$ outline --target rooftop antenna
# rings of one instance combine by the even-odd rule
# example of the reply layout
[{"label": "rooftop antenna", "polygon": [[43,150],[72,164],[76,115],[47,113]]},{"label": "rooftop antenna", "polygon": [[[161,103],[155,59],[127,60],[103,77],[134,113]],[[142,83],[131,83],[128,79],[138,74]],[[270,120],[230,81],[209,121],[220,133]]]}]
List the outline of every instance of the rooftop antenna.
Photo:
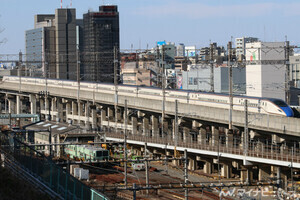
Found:
[{"label": "rooftop antenna", "polygon": [[61,9],[62,7],[62,0],[61,1]]},{"label": "rooftop antenna", "polygon": [[72,7],[72,0],[70,0],[70,7]]}]

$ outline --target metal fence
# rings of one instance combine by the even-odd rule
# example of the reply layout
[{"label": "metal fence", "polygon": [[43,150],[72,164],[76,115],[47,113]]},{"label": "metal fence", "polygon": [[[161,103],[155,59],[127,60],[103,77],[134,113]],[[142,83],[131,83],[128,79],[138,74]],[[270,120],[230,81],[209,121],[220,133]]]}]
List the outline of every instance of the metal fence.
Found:
[{"label": "metal fence", "polygon": [[[280,161],[284,161],[288,162],[299,163],[300,161],[300,149],[296,148],[280,147],[272,144],[268,144],[253,142],[252,141],[248,143],[248,147],[247,156],[252,157],[262,158]],[[244,155],[244,150],[242,146],[241,146],[239,142],[234,140],[225,144],[221,143],[221,138],[215,141],[215,144],[211,144],[207,142],[191,141],[185,141],[179,140],[177,143],[177,147],[189,148],[209,151],[239,155]],[[164,138],[156,137],[148,137],[144,135],[136,135],[128,134],[126,139],[131,140],[164,145],[175,145],[174,139],[169,137]],[[106,135],[108,137],[123,139],[125,135],[111,132],[107,132]]]},{"label": "metal fence", "polygon": [[109,200],[106,196],[92,189],[88,186],[74,177],[68,172],[55,164],[50,158],[38,152],[31,147],[22,142],[15,137],[11,134],[0,133],[0,146],[1,150],[13,156],[14,159],[24,168],[28,171],[35,177],[42,181],[46,185],[65,199],[80,200]]}]

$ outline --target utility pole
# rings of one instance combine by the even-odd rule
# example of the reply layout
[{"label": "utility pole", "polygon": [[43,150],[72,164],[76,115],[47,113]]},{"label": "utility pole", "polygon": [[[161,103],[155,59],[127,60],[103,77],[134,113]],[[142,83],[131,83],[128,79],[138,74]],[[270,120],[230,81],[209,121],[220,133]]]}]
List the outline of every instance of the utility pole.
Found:
[{"label": "utility pole", "polygon": [[49,128],[49,144],[50,144],[49,149],[49,153],[51,160],[52,158],[52,153],[53,155],[52,150],[52,134],[51,125]]},{"label": "utility pole", "polygon": [[[184,155],[184,159],[185,157],[184,162],[184,183],[186,187],[188,183],[188,162],[187,151],[185,148]],[[188,200],[188,188],[185,188],[185,200]]]},{"label": "utility pole", "polygon": [[114,48],[114,79],[115,95],[114,107],[115,111],[115,132],[117,132],[117,128],[118,118],[117,119],[118,111],[118,76],[117,78],[118,70],[118,50],[116,46]]},{"label": "utility pole", "polygon": [[[156,49],[156,61],[158,69],[161,70],[160,61],[160,53],[159,46],[157,46]],[[160,86],[160,83],[159,83],[161,80],[161,87],[162,85],[162,73],[163,72],[159,71],[157,73],[157,86]],[[161,77],[158,76],[160,75]]]},{"label": "utility pole", "polygon": [[248,153],[248,122],[249,124],[248,119],[248,101],[246,98],[244,101],[244,106],[245,120],[244,135],[244,146],[243,144],[244,156],[246,157]]},{"label": "utility pole", "polygon": [[165,112],[165,81],[166,83],[165,78],[165,52],[164,45],[162,45],[162,92],[163,96],[162,103],[162,121],[161,119],[162,127],[162,137],[166,136],[164,134],[165,129],[164,131]]},{"label": "utility pole", "polygon": [[229,84],[229,102],[230,106],[229,111],[229,129],[231,132],[232,128],[232,121],[233,105],[233,89],[232,72],[232,67],[231,63],[232,59],[232,41],[228,42],[228,47],[227,45],[228,53],[228,63],[227,61],[228,68]]},{"label": "utility pole", "polygon": [[7,110],[8,98],[8,94],[6,92],[5,97],[5,114],[7,114]]},{"label": "utility pole", "polygon": [[220,165],[220,138],[218,133],[218,174],[219,184],[221,180]]},{"label": "utility pole", "polygon": [[178,101],[176,98],[175,103],[175,120],[174,135],[175,138],[174,139],[175,143],[174,148],[174,156],[176,159],[177,155],[177,150],[176,150],[178,143]]},{"label": "utility pole", "polygon": [[124,161],[125,159],[124,166],[124,171],[125,175],[124,180],[125,188],[127,188],[127,123],[128,113],[127,104],[127,100],[125,100],[124,111],[124,116],[125,114],[124,119]]},{"label": "utility pole", "polygon": [[[22,53],[20,50],[19,55],[18,69],[19,85],[19,94],[17,96],[17,105],[19,105],[17,109],[18,109],[17,112],[19,115],[22,111],[20,103],[21,105],[20,101],[21,103],[21,75],[22,59]],[[19,123],[19,127],[20,126],[20,122],[21,120],[22,119],[18,118],[17,119]]]},{"label": "utility pole", "polygon": [[133,183],[133,200],[136,200],[136,183]]},{"label": "utility pole", "polygon": [[[145,149],[144,155],[145,159],[145,171],[146,183],[146,187],[149,188],[149,169],[147,157],[147,144],[146,142],[144,147]],[[148,189],[146,190],[147,196],[149,194],[149,190]]]},{"label": "utility pole", "polygon": [[[51,110],[50,103],[50,98],[48,103],[48,85],[47,81],[48,77],[48,56],[49,56],[46,50],[45,57],[45,66],[44,71],[45,69],[45,97],[44,95],[45,99],[45,103],[46,104],[47,104],[49,112],[49,114],[46,120],[51,121],[51,115],[50,108]],[[46,105],[45,106],[45,110],[47,113],[47,109],[46,111],[47,108]],[[47,115],[48,114],[44,115],[47,116]]]},{"label": "utility pole", "polygon": [[286,71],[286,75],[285,88],[286,102],[289,106],[290,104],[290,83],[289,85],[290,81],[290,64],[289,60],[290,48],[289,41],[286,41],[285,51],[285,55]]},{"label": "utility pole", "polygon": [[18,70],[19,84],[19,95],[21,92],[21,74],[22,60],[22,53],[20,50],[19,55]]},{"label": "utility pole", "polygon": [[294,147],[292,147],[292,153],[291,168],[291,189],[293,193],[294,195],[295,193],[294,188],[293,173],[293,161],[294,151]]},{"label": "utility pole", "polygon": [[[210,47],[210,65],[211,69],[210,76],[210,80],[211,90],[209,91],[214,92],[214,63],[213,52],[214,54],[213,49],[213,45],[211,42]],[[197,84],[198,86],[198,83]]]},{"label": "utility pole", "polygon": [[80,62],[81,64],[80,59],[80,55],[79,44],[77,44],[76,52],[77,68],[77,83],[78,85],[77,98],[78,103],[80,100]]}]

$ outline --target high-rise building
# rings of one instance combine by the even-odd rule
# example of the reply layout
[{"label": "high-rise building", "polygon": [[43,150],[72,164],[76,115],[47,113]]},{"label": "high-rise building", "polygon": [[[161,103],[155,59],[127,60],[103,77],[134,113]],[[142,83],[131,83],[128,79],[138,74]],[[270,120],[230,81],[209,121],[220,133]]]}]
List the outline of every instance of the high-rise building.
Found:
[{"label": "high-rise building", "polygon": [[[82,67],[84,75],[84,80],[96,82],[113,82],[114,78],[114,48],[119,49],[119,16],[118,9],[116,5],[109,6],[99,6],[99,12],[89,12],[83,15],[83,19],[84,23],[83,34],[84,35],[83,50],[82,55],[83,53]],[[119,68],[118,71],[119,74]]]},{"label": "high-rise building", "polygon": [[[25,35],[26,39],[26,54],[28,63],[34,63],[28,67],[40,72],[43,76],[47,75],[47,77],[59,79],[67,79],[76,80],[77,75],[76,72],[76,13],[75,9],[56,9],[55,15],[35,15],[34,29],[26,31]],[[33,76],[38,74],[31,72]]]},{"label": "high-rise building", "polygon": [[56,78],[61,79],[67,79],[76,80],[77,75],[76,70],[76,17],[76,13],[75,9],[56,9],[55,16],[56,43]]},{"label": "high-rise building", "polygon": [[[46,54],[55,54],[55,26],[54,28],[55,15],[36,15],[34,19],[34,29],[29,30],[25,31],[25,51],[27,63],[27,68],[31,76],[45,76],[45,66],[46,50],[48,53]],[[46,67],[49,67],[49,65],[53,65],[52,62],[47,62],[50,64]]]}]

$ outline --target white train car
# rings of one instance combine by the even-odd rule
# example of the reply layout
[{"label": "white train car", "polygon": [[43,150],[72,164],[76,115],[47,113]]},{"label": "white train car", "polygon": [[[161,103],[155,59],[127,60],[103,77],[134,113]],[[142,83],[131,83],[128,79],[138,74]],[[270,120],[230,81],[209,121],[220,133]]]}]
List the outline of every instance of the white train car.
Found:
[{"label": "white train car", "polygon": [[[229,98],[227,94],[223,94],[203,92],[180,90],[172,90],[166,89],[165,92],[166,101],[173,102],[177,100],[181,103],[187,103],[193,105],[197,105],[220,108],[229,109]],[[245,100],[248,100],[248,111],[254,113],[260,113],[293,117],[294,114],[291,108],[283,101],[279,99],[242,96],[233,96],[233,109],[243,111],[244,109]],[[146,87],[123,85],[118,85],[118,94],[125,96],[134,96],[140,98],[150,99],[162,101],[163,97],[162,90],[158,88]],[[86,91],[96,92],[110,94],[115,94],[115,86],[111,84],[93,83],[87,82],[80,82],[80,89]],[[78,85],[77,81],[48,79],[47,84],[52,87],[62,87],[70,89],[77,89]],[[44,86],[46,80],[42,78],[32,78],[22,77],[21,80],[22,85],[27,85],[31,84]],[[14,76],[4,76],[2,80],[4,82],[20,84],[20,77]]]}]

